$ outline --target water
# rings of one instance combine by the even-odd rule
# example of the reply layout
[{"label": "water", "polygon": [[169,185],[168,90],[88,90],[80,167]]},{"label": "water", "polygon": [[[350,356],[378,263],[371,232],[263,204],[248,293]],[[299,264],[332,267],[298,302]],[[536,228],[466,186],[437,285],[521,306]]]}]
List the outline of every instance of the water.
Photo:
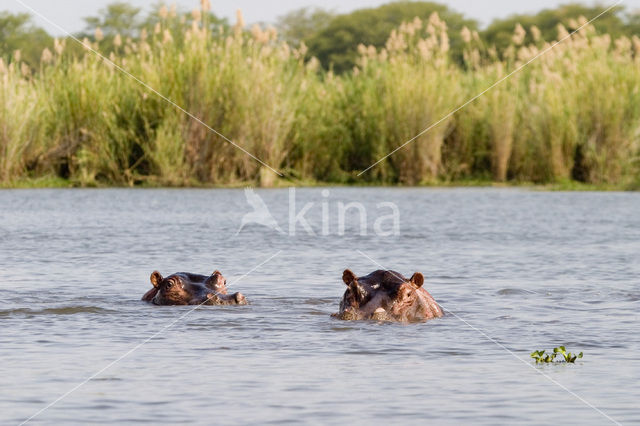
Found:
[{"label": "water", "polygon": [[[520,190],[333,188],[323,195],[320,189],[297,189],[296,212],[307,202],[314,202],[306,217],[317,233],[312,237],[299,225],[295,237],[250,224],[236,236],[243,215],[251,210],[242,190],[13,190],[0,193],[0,424],[21,423],[141,343],[147,342],[31,420],[33,424],[142,423],[324,423],[543,424],[608,424],[612,419],[624,424],[640,423],[640,278],[640,193],[550,193]],[[332,320],[344,288],[340,276],[346,267],[361,275],[379,268],[377,263],[408,275],[418,270],[426,275],[426,287],[450,313],[443,319],[408,325]],[[245,307],[155,307],[139,301],[155,268],[165,275],[182,270],[205,274],[219,268],[227,278],[231,291],[242,291],[252,304]],[[561,345],[586,355],[574,365],[534,366],[528,353]],[[344,236],[338,235],[337,202],[360,201],[368,213],[367,235],[360,235],[357,217],[348,214]],[[376,207],[379,202],[395,202],[400,212],[400,236],[375,236],[373,222],[390,211]],[[288,232],[288,190],[257,190],[283,229]],[[322,235],[322,204],[327,205],[329,235]]]}]

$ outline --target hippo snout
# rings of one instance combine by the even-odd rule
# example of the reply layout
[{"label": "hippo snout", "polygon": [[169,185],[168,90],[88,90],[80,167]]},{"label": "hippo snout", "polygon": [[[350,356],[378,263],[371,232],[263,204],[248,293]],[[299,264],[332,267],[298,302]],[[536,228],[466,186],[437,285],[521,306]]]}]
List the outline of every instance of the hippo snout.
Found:
[{"label": "hippo snout", "polygon": [[352,321],[361,319],[361,315],[357,312],[357,310],[352,307],[348,307],[343,310],[334,316],[339,319],[348,321]]},{"label": "hippo snout", "polygon": [[245,296],[241,293],[237,292],[233,294],[233,297],[237,305],[246,305],[247,303]]},{"label": "hippo snout", "polygon": [[244,295],[240,293],[235,293],[231,295],[224,295],[211,293],[207,295],[207,299],[205,303],[209,305],[247,305],[247,301]]},{"label": "hippo snout", "polygon": [[372,320],[379,321],[387,321],[390,319],[389,316],[384,308],[380,307],[379,307],[372,313],[371,318]]}]

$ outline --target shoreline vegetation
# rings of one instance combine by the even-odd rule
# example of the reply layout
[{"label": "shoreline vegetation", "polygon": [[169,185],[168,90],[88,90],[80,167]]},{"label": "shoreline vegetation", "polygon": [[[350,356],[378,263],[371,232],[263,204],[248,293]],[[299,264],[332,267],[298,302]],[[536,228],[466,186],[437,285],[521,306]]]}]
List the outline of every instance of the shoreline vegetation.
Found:
[{"label": "shoreline vegetation", "polygon": [[[280,39],[275,28],[255,25],[248,31],[240,12],[235,26],[211,25],[208,1],[186,18],[163,6],[153,27],[142,29],[136,38],[104,33],[97,27],[94,37],[82,40],[85,50],[69,55],[71,40],[59,40],[44,50],[37,70],[25,64],[18,50],[7,60],[0,59],[0,188],[61,187],[240,187],[250,185],[267,187],[332,185],[433,186],[520,186],[555,190],[640,190],[640,38],[598,33],[582,16],[557,27],[559,41],[584,24],[584,29],[564,41],[460,111],[451,116],[358,178],[359,173],[554,44],[542,38],[539,28],[516,26],[508,47],[499,50],[483,41],[476,31],[465,27],[457,36],[463,44],[461,63],[452,58],[448,25],[435,12],[427,19],[414,18],[393,31],[384,47],[360,45],[355,68],[342,74],[324,70],[302,42],[294,47]],[[285,175],[282,179],[115,68],[114,62]],[[103,53],[110,61],[99,59],[89,48]]]},{"label": "shoreline vegetation", "polygon": [[[497,182],[490,180],[463,180],[446,182],[442,181],[417,184],[409,186],[397,183],[368,182],[350,183],[343,183],[316,181],[302,181],[278,179],[269,189],[279,189],[292,187],[303,188],[344,187],[414,188],[449,189],[454,188],[497,188],[520,189],[548,192],[635,192],[640,191],[640,185],[628,184],[592,184],[579,182],[572,180],[549,183],[519,182]],[[248,181],[229,184],[193,183],[186,185],[141,184],[133,185],[116,185],[106,182],[95,182],[90,185],[83,184],[55,176],[42,176],[35,178],[23,178],[8,182],[0,182],[0,190],[25,189],[123,189],[131,188],[140,189],[177,189],[181,188],[198,189],[241,189],[255,186],[256,182]]]}]

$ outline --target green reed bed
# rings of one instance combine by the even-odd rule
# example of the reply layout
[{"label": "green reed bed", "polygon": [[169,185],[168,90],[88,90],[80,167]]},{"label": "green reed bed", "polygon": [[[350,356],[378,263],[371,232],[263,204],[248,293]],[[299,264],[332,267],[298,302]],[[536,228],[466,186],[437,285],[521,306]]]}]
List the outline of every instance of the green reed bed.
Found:
[{"label": "green reed bed", "polygon": [[[608,34],[597,34],[590,26],[551,50],[454,115],[447,114],[538,55],[554,42],[542,40],[537,29],[516,27],[511,46],[501,52],[483,44],[478,34],[464,29],[461,37],[466,44],[463,65],[450,59],[448,26],[435,13],[430,19],[407,22],[391,34],[384,49],[360,45],[358,64],[351,72],[339,75],[321,70],[317,60],[307,56],[305,45],[292,47],[279,40],[275,29],[255,26],[248,31],[239,13],[237,25],[229,29],[211,27],[203,11],[195,10],[190,21],[161,12],[159,23],[133,40],[117,36],[109,43],[115,48],[105,56],[272,167],[282,170],[290,180],[343,183],[426,184],[478,181],[554,184],[574,181],[597,185],[638,185],[640,121],[640,38],[612,40]],[[21,62],[19,53],[0,62],[0,181],[4,187],[29,178],[42,181],[65,179],[76,185],[235,185],[249,181],[266,186],[278,184],[277,175],[87,49],[81,55],[68,54],[64,41],[58,41],[43,53],[42,68],[33,71]],[[443,121],[358,178],[358,173],[444,117]],[[84,40],[85,47],[102,51],[102,35],[98,31],[94,40]],[[560,39],[583,23],[584,19],[557,28]],[[534,44],[523,45],[527,33]]]}]

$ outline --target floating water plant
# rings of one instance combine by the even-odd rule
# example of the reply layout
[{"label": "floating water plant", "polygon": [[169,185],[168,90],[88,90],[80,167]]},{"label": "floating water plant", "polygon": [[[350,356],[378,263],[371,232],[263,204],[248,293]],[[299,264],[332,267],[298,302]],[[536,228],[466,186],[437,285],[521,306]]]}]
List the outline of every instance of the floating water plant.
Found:
[{"label": "floating water plant", "polygon": [[576,355],[569,352],[567,352],[565,346],[560,346],[553,349],[553,353],[546,353],[546,350],[532,352],[530,356],[536,360],[536,364],[543,363],[554,363],[556,357],[560,354],[564,359],[564,361],[558,361],[556,362],[574,363],[578,359],[583,358],[583,351]]}]

